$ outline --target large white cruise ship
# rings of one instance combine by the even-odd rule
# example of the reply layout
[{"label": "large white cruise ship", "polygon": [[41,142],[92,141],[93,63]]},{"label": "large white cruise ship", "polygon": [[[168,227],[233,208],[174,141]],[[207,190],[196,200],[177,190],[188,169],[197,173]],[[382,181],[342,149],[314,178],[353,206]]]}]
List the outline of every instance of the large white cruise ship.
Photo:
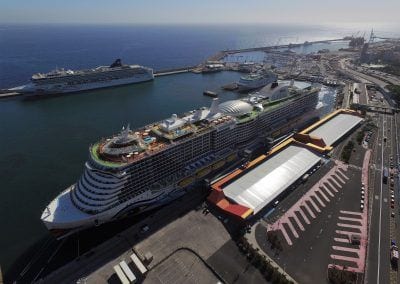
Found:
[{"label": "large white cruise ship", "polygon": [[129,126],[123,129],[119,134],[103,139],[89,147],[89,158],[85,165],[83,173],[79,180],[61,193],[44,209],[41,218],[48,229],[57,235],[66,235],[79,230],[115,220],[127,215],[141,212],[164,204],[184,194],[192,188],[195,183],[218,174],[227,166],[240,162],[243,154],[246,150],[264,147],[271,138],[277,137],[303,126],[316,116],[315,109],[317,105],[319,89],[311,87],[300,89],[289,86],[277,87],[264,95],[249,95],[246,99],[229,101],[219,104],[218,99],[214,99],[210,108],[200,108],[179,116],[173,114],[170,118],[150,124],[135,130],[130,130]]},{"label": "large white cruise ship", "polygon": [[237,83],[239,92],[243,92],[261,88],[271,83],[276,82],[278,78],[277,78],[276,74],[272,73],[273,72],[261,71],[263,72],[259,72],[248,74],[250,75],[242,76],[240,79]]},{"label": "large white cruise ship", "polygon": [[136,65],[126,65],[122,64],[121,60],[117,59],[114,63],[109,66],[100,66],[92,69],[75,71],[71,70],[57,69],[45,74],[38,73],[33,75],[29,84],[9,89],[11,91],[35,95],[65,93],[69,93],[95,89],[137,83],[154,79],[153,70],[147,67]]}]

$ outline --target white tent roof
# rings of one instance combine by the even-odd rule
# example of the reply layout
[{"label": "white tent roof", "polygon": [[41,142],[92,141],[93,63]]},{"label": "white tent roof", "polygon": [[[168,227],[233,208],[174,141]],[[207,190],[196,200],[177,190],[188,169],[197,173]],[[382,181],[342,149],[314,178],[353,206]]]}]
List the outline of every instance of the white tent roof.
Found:
[{"label": "white tent roof", "polygon": [[227,186],[223,190],[225,195],[237,203],[252,208],[255,214],[277,197],[281,193],[294,182],[306,173],[313,166],[320,161],[320,157],[316,154],[305,148],[297,146],[289,146],[266,161],[259,165],[257,167]]},{"label": "white tent roof", "polygon": [[331,145],[341,138],[343,136],[354,127],[362,121],[362,118],[354,115],[346,114],[339,114],[308,134],[322,138],[327,145]]}]

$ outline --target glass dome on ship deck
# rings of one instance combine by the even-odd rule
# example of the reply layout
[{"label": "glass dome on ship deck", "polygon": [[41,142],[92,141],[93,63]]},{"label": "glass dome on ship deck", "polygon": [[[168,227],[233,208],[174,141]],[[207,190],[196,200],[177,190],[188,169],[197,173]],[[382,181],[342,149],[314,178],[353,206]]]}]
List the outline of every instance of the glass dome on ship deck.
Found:
[{"label": "glass dome on ship deck", "polygon": [[219,110],[223,113],[227,115],[238,116],[240,116],[250,112],[253,110],[253,106],[250,104],[246,102],[239,100],[231,100],[220,104],[219,106]]}]

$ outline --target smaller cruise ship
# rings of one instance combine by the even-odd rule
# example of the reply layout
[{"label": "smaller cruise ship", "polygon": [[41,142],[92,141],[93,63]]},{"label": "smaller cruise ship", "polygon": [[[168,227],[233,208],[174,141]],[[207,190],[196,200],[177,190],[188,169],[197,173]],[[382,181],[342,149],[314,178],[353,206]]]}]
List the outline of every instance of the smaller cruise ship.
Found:
[{"label": "smaller cruise ship", "polygon": [[138,65],[128,65],[122,64],[121,58],[116,60],[109,66],[100,66],[92,69],[84,70],[71,70],[57,69],[45,74],[39,73],[33,75],[29,84],[23,85],[8,90],[26,94],[35,95],[69,93],[116,86],[131,84],[152,80],[154,79],[153,70],[150,68]]},{"label": "smaller cruise ship", "polygon": [[264,71],[262,72],[252,73],[248,75],[244,76],[243,75],[237,83],[239,92],[243,92],[261,88],[269,84],[277,81],[277,75],[272,72]]}]

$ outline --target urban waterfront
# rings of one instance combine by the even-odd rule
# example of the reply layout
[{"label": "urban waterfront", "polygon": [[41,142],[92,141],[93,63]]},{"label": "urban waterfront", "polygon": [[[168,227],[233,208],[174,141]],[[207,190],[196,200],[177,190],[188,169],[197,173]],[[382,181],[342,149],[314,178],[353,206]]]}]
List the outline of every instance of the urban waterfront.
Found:
[{"label": "urban waterfront", "polygon": [[[156,78],[154,81],[136,85],[36,100],[8,99],[1,101],[0,110],[0,118],[3,123],[0,129],[0,147],[7,150],[0,153],[0,178],[2,182],[2,204],[0,211],[2,230],[7,233],[0,237],[1,251],[0,260],[3,270],[7,270],[16,258],[34,243],[48,234],[40,219],[41,212],[48,202],[62,190],[78,179],[88,155],[88,146],[102,137],[118,132],[122,126],[128,123],[134,128],[158,120],[169,117],[172,113],[181,113],[202,106],[209,106],[211,99],[202,95],[203,90],[215,90],[219,92],[221,101],[240,98],[238,94],[220,91],[220,86],[237,80],[240,75],[231,71],[204,75],[190,73]],[[2,70],[22,64],[18,67],[9,72],[1,72],[0,87],[8,87],[21,83],[33,73],[37,71],[46,71],[56,64],[57,54],[52,53],[52,60],[42,61],[46,54],[40,54],[41,58],[30,57],[30,65],[24,65],[28,59],[18,56],[1,58]],[[178,60],[179,55],[172,56],[168,53],[159,53],[155,56],[149,53],[141,53],[138,62],[157,68],[165,68],[195,64],[230,42],[225,42],[213,46],[207,45],[195,54],[181,54],[182,58]],[[106,63],[115,57],[108,48],[108,56],[92,58],[85,61],[81,60],[88,51],[61,57],[60,64],[70,67],[85,67]],[[327,106],[324,113],[330,110],[334,101],[334,91],[324,88],[319,100]],[[255,42],[244,41],[239,44],[232,44],[228,48],[250,46]],[[130,63],[136,59],[137,55],[129,53],[128,59]],[[260,45],[265,43],[258,39],[254,41]],[[270,37],[269,44],[275,43],[275,39]],[[300,38],[310,40],[305,34]]]},{"label": "urban waterfront", "polygon": [[[1,256],[5,267],[22,252],[36,241],[48,233],[40,220],[41,213],[46,204],[60,192],[79,178],[88,155],[88,146],[103,137],[111,135],[119,131],[123,125],[130,123],[132,128],[139,127],[147,123],[166,118],[173,113],[180,113],[203,106],[209,106],[211,99],[202,95],[202,91],[208,89],[220,91],[220,86],[237,80],[241,74],[233,72],[224,72],[204,75],[189,73],[156,78],[153,82],[96,91],[35,100],[2,100],[0,119],[9,122],[1,127],[1,147],[9,150],[1,153],[1,178],[4,188],[12,189],[4,192],[4,204],[1,208],[2,223],[9,233],[3,236],[1,242],[4,246]],[[333,90],[324,88],[319,99],[328,105],[334,101]],[[228,92],[220,92],[220,101],[241,98],[239,94]],[[20,204],[19,208],[15,211],[15,204]],[[305,83],[298,83],[301,88]]]}]

